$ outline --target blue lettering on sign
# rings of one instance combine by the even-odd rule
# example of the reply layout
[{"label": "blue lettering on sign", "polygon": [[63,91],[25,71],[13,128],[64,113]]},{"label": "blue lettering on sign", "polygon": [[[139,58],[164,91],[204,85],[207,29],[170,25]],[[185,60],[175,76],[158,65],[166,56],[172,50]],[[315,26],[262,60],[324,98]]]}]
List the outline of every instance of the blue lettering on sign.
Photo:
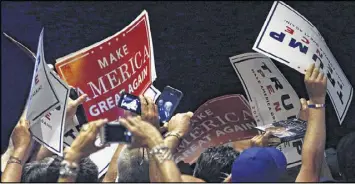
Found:
[{"label": "blue lettering on sign", "polygon": [[39,67],[41,57],[40,59],[40,56],[38,56],[37,61],[37,67],[35,71],[36,72],[37,72]]},{"label": "blue lettering on sign", "polygon": [[[307,54],[308,48],[308,47],[304,45],[300,42],[298,42],[293,38],[291,38],[291,39],[288,46],[294,48],[299,47],[300,52],[306,54]],[[280,42],[284,42],[283,41],[286,35],[283,33],[282,32],[279,34],[275,32],[270,32],[269,36],[276,40]]]},{"label": "blue lettering on sign", "polygon": [[290,47],[294,48],[299,47],[300,52],[306,54],[308,50],[308,47],[306,46],[302,46],[304,45],[300,42],[298,42],[293,38],[291,38],[291,40],[289,44]]}]

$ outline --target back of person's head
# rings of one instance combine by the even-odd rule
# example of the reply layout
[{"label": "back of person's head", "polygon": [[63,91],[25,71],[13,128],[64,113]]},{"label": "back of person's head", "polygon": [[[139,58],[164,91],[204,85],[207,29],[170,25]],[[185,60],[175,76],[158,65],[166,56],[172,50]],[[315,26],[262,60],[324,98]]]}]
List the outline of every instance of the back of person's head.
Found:
[{"label": "back of person's head", "polygon": [[147,151],[142,148],[136,148],[130,149],[132,148],[125,147],[121,152],[118,159],[118,169],[119,173],[118,180],[119,183],[134,182],[150,182],[149,173],[149,164],[148,155]]},{"label": "back of person's head", "polygon": [[226,176],[227,173],[228,175],[231,171],[232,165],[235,159],[238,157],[239,153],[232,148],[233,147],[225,146],[220,146],[216,147],[212,147],[207,149],[201,154],[196,163],[193,176],[202,179],[207,182],[222,182]]},{"label": "back of person's head", "polygon": [[337,155],[339,167],[339,170],[343,178],[348,182],[355,182],[355,132],[353,132],[343,137],[339,142],[337,146]]},{"label": "back of person's head", "polygon": [[[55,156],[45,158],[45,159],[38,161],[31,162],[24,165],[23,171],[21,179],[21,182],[27,182],[25,183],[34,182],[47,182],[45,183],[52,182],[52,183],[57,182],[59,177],[60,163],[62,162],[63,158],[55,155]],[[81,160],[79,164],[80,169],[77,177],[76,182],[98,182],[98,167],[88,158],[86,158]]]},{"label": "back of person's head", "polygon": [[240,183],[245,182],[278,182],[281,176],[286,172],[287,162],[285,157],[283,153],[276,148],[266,147],[254,147],[243,151],[237,159],[233,162],[231,181]]}]

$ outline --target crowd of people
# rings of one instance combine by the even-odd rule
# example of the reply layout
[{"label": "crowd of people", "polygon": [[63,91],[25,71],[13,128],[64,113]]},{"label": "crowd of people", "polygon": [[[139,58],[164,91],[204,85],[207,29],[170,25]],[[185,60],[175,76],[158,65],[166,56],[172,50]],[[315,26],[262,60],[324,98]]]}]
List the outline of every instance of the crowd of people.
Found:
[{"label": "crowd of people", "polygon": [[[55,155],[32,139],[29,129],[29,123],[22,115],[11,135],[11,140],[14,147],[9,151],[10,155],[5,169],[1,177],[1,182],[278,182],[286,171],[287,163],[285,155],[273,146],[269,145],[270,132],[258,135],[251,139],[244,141],[243,147],[222,145],[206,149],[199,157],[195,164],[191,165],[181,162],[175,164],[174,153],[182,138],[190,132],[191,126],[190,118],[194,116],[192,112],[180,113],[174,115],[168,123],[160,127],[157,105],[150,99],[140,95],[141,107],[141,116],[126,112],[124,118],[120,118],[119,122],[133,134],[132,144],[119,144],[109,165],[108,171],[102,178],[98,177],[98,167],[87,157],[109,145],[97,145],[95,142],[101,127],[108,123],[108,119],[100,119],[83,125],[79,134],[70,146],[65,149],[63,157]],[[321,171],[324,157],[326,134],[325,103],[327,78],[313,63],[305,73],[304,81],[308,94],[309,100],[301,99],[302,108],[299,117],[307,122],[307,128],[302,149],[302,165],[295,182],[318,182],[323,181]],[[343,181],[354,182],[355,178],[355,132],[343,137],[337,147],[338,165],[340,174],[343,178]],[[85,101],[85,95],[68,103],[67,119],[73,118],[77,107]]]}]

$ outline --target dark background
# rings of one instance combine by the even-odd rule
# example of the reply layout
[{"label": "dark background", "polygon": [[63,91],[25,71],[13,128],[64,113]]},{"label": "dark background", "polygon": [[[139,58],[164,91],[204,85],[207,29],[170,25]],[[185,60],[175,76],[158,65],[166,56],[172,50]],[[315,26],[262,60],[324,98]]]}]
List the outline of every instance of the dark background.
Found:
[{"label": "dark background", "polygon": [[[177,110],[178,112],[193,111],[208,99],[227,94],[245,94],[241,84],[229,61],[228,57],[252,51],[252,47],[272,5],[273,1],[261,2],[132,2],[12,2],[5,2],[1,1],[1,31],[13,36],[36,53],[39,34],[43,25],[44,29],[44,46],[46,62],[54,64],[55,59],[66,55],[88,46],[116,33],[132,21],[146,8],[149,14],[157,73],[158,77],[154,84],[161,91],[167,84],[183,91],[184,96]],[[303,15],[316,26],[325,39],[328,45],[353,86],[355,82],[355,16],[355,2],[300,2],[292,1],[286,3]],[[28,93],[33,67],[32,61],[2,35],[2,58],[1,62],[2,80],[1,128],[2,150],[6,144],[12,129],[18,119]],[[353,101],[343,125],[340,127],[334,110],[329,99],[327,99],[327,147],[334,147],[343,135],[355,129],[354,114],[355,110]],[[300,97],[307,97],[303,82],[303,76],[287,66],[275,62],[297,92]]]}]

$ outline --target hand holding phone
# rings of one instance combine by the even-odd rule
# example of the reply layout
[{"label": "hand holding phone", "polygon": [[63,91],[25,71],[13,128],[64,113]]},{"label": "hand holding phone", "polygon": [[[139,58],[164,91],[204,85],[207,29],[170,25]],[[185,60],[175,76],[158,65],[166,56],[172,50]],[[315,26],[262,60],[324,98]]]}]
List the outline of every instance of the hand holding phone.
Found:
[{"label": "hand holding phone", "polygon": [[183,97],[183,93],[180,91],[169,86],[166,86],[161,94],[157,100],[157,102],[156,102],[158,107],[159,115],[160,122],[163,123],[168,122],[172,116],[182,97]]},{"label": "hand holding phone", "polygon": [[137,114],[140,115],[141,115],[141,103],[139,97],[135,96],[131,94],[126,93],[122,93],[119,101],[118,106],[121,108]]},{"label": "hand holding phone", "polygon": [[100,138],[103,144],[108,143],[123,143],[130,144],[132,141],[132,135],[124,126],[120,125],[120,123],[116,121],[105,124],[100,130]]}]

